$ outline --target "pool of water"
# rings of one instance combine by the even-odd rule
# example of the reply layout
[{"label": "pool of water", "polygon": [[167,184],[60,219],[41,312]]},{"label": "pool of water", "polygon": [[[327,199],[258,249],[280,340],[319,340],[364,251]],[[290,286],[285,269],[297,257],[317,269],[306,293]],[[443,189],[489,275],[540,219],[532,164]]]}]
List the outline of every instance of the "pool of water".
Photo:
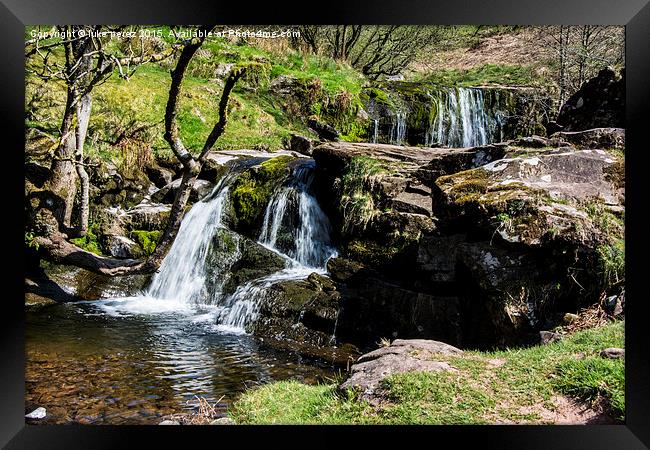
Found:
[{"label": "pool of water", "polygon": [[275,351],[265,347],[252,336],[214,327],[210,307],[193,307],[175,308],[171,305],[150,304],[148,300],[117,299],[98,302],[60,304],[26,312],[26,413],[38,407],[46,407],[48,415],[37,423],[134,424],[157,424],[167,415],[195,410],[200,397],[217,404],[217,410],[224,413],[241,392],[248,388],[275,380],[296,379],[306,383],[322,382],[332,378],[337,370],[329,365],[294,354]]}]

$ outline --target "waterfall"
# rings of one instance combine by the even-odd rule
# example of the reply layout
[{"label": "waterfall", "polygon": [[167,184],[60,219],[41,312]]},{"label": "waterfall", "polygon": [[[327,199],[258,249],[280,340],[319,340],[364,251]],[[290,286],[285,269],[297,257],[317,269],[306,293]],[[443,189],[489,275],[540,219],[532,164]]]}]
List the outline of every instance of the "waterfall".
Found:
[{"label": "waterfall", "polygon": [[374,119],[373,121],[374,125],[373,136],[373,143],[377,143],[378,141],[378,123],[379,123],[378,119]]},{"label": "waterfall", "polygon": [[[288,267],[265,277],[251,281],[240,286],[225,302],[219,314],[219,322],[224,329],[243,330],[249,324],[255,321],[258,315],[260,304],[269,288],[274,284],[284,281],[306,279],[312,272],[325,273],[327,260],[337,254],[330,240],[330,225],[327,217],[309,191],[314,178],[314,163],[311,161],[296,168],[289,183],[277,191],[269,202],[266,209],[262,229],[258,242],[273,251],[287,258]],[[282,234],[286,235],[284,240],[279,239]]]},{"label": "waterfall", "polygon": [[435,144],[453,147],[468,147],[485,145],[493,141],[495,133],[499,130],[499,138],[502,138],[500,115],[486,109],[483,90],[475,88],[455,88],[440,91],[436,106],[436,115],[430,126],[425,138],[425,145],[430,146]]},{"label": "waterfall", "polygon": [[[292,180],[275,194],[266,208],[262,230],[258,242],[270,249],[289,257],[296,267],[304,267],[324,270],[327,260],[336,253],[330,242],[330,226],[329,221],[316,200],[309,192],[314,178],[314,166],[312,161],[295,169]],[[283,227],[289,235],[282,246],[278,241],[279,233]],[[298,217],[294,217],[297,211]]]},{"label": "waterfall", "polygon": [[407,129],[406,120],[407,115],[406,112],[400,110],[396,112],[394,120],[391,127],[390,138],[390,143],[400,145],[405,142],[406,138],[406,133]]},{"label": "waterfall", "polygon": [[222,219],[229,192],[229,188],[237,177],[237,173],[228,173],[215,187],[212,193],[202,200],[196,203],[184,217],[173,244],[167,255],[164,259],[159,270],[154,276],[146,293],[148,297],[159,299],[174,300],[186,302],[202,302],[210,295],[204,291],[206,278],[205,263],[211,240],[218,228],[223,226]]}]

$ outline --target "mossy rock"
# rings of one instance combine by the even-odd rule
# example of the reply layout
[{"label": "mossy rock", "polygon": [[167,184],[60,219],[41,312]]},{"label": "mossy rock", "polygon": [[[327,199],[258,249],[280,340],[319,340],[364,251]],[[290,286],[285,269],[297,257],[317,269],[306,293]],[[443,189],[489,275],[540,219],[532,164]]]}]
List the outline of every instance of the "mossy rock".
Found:
[{"label": "mossy rock", "polygon": [[273,194],[286,180],[291,172],[290,162],[296,159],[290,156],[281,156],[267,160],[247,170],[238,177],[233,186],[230,196],[232,202],[235,225],[239,231],[249,234],[257,230],[263,218],[266,207]]}]

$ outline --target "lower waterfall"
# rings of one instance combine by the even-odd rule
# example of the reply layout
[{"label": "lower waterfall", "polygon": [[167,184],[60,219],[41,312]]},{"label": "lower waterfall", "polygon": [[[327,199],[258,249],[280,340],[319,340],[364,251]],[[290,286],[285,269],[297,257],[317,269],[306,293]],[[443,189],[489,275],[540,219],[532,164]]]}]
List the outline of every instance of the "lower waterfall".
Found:
[{"label": "lower waterfall", "polygon": [[140,297],[121,299],[104,303],[103,307],[111,312],[185,312],[197,310],[204,313],[195,317],[195,321],[212,323],[217,330],[241,333],[257,318],[260,303],[269,287],[278,282],[305,279],[313,272],[326,273],[326,263],[329,258],[336,255],[336,250],[331,243],[329,220],[310,191],[314,176],[314,160],[307,160],[295,166],[288,182],[274,193],[266,208],[262,229],[257,242],[261,245],[281,256],[285,261],[285,267],[277,272],[241,284],[229,295],[222,293],[221,288],[228,275],[228,271],[240,256],[241,237],[237,234],[234,240],[234,251],[219,260],[219,270],[208,270],[210,246],[219,229],[228,229],[226,222],[230,188],[240,174],[235,170],[224,176],[211,193],[193,206],[183,219],[175,241],[157,273],[153,277],[149,287]]}]

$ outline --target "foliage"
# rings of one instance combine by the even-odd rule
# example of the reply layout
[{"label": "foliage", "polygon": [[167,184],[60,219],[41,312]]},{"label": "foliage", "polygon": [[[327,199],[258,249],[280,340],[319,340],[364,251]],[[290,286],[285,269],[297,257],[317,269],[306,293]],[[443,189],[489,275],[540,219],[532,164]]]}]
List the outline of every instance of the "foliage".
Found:
[{"label": "foliage", "polygon": [[132,230],[131,235],[134,239],[142,248],[147,256],[151,255],[154,252],[161,235],[161,231],[157,230],[152,231],[140,230]]},{"label": "foliage", "polygon": [[341,197],[341,203],[340,207],[343,217],[343,230],[349,232],[358,227],[364,229],[368,224],[379,212],[372,190],[375,184],[386,171],[377,160],[363,156],[359,156],[351,159],[340,181]]},{"label": "foliage", "polygon": [[100,228],[100,224],[96,222],[91,222],[89,225],[88,230],[85,236],[77,238],[70,239],[70,242],[85,250],[98,255],[102,255],[103,254],[99,238],[101,234]]}]

